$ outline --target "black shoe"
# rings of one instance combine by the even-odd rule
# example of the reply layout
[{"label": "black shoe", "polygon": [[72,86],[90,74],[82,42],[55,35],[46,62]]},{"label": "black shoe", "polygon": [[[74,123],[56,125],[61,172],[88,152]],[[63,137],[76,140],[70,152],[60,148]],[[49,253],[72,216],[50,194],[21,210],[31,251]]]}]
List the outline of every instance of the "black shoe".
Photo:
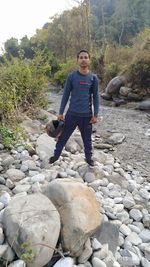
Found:
[{"label": "black shoe", "polygon": [[49,159],[49,163],[52,164],[59,159],[57,158],[59,157],[53,156]]},{"label": "black shoe", "polygon": [[93,160],[91,159],[86,159],[86,161],[89,165],[93,167],[95,165]]}]

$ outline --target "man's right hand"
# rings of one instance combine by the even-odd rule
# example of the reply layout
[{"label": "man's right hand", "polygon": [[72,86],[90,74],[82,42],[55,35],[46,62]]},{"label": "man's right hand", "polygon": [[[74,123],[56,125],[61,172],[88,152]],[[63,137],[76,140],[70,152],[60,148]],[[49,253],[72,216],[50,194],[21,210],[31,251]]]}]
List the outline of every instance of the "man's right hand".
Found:
[{"label": "man's right hand", "polygon": [[64,121],[64,115],[63,114],[59,114],[57,118],[60,122],[60,120]]}]

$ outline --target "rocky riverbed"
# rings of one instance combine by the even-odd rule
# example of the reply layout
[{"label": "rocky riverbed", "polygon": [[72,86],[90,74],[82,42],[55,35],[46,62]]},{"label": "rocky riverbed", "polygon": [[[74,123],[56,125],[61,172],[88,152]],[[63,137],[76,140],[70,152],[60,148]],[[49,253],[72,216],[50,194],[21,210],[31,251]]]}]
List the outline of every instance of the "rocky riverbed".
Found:
[{"label": "rocky riverbed", "polygon": [[[150,267],[150,209],[149,158],[149,122],[147,114],[138,111],[102,106],[99,121],[93,130],[93,140],[95,164],[94,168],[89,167],[84,160],[83,147],[78,129],[70,139],[59,160],[50,166],[47,161],[52,154],[55,146],[55,141],[44,133],[42,119],[47,115],[50,119],[54,118],[52,114],[58,111],[61,95],[51,94],[49,96],[51,101],[49,109],[52,113],[41,111],[37,116],[40,120],[32,120],[26,117],[22,124],[28,133],[29,138],[26,144],[18,144],[10,151],[6,151],[0,143],[0,266],[19,267],[115,267]],[[95,200],[97,204],[100,219],[91,220],[98,215]],[[66,248],[70,247],[70,252],[64,250],[64,241]],[[51,216],[52,211],[56,213],[56,217]],[[95,233],[95,228],[99,223],[99,228]],[[60,224],[59,214],[63,223]],[[72,239],[72,233],[77,233]],[[83,198],[83,187],[85,192]],[[59,234],[61,226],[61,236]]]},{"label": "rocky riverbed", "polygon": [[[118,156],[124,165],[130,164],[136,169],[140,171],[144,176],[150,178],[150,115],[149,111],[143,111],[135,110],[138,104],[135,102],[131,102],[127,104],[120,107],[113,107],[112,102],[101,99],[101,104],[98,123],[94,128],[101,137],[101,143],[106,143],[109,137],[114,133],[120,133],[125,137],[123,142],[117,143],[111,142],[114,146],[111,152],[114,156]],[[57,113],[59,109],[61,94],[56,94],[50,91],[49,95],[49,99],[51,102],[50,106],[50,110],[53,110]]]}]

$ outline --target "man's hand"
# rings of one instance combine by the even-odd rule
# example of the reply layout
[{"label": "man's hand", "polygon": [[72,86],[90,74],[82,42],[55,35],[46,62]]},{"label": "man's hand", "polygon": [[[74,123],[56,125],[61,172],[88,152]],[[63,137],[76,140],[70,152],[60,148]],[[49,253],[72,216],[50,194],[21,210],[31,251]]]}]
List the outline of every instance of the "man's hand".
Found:
[{"label": "man's hand", "polygon": [[64,121],[64,115],[63,114],[59,114],[57,118],[60,122],[61,120]]},{"label": "man's hand", "polygon": [[93,116],[90,121],[91,124],[93,124],[97,123],[97,117],[95,116]]}]

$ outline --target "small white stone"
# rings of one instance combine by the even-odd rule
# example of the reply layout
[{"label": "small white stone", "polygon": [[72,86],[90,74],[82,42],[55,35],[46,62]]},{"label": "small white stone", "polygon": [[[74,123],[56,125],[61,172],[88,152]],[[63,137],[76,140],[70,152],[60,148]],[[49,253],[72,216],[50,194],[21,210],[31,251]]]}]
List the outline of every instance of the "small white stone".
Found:
[{"label": "small white stone", "polygon": [[99,258],[93,257],[92,260],[93,267],[107,267],[107,265],[101,260]]},{"label": "small white stone", "polygon": [[124,224],[123,223],[120,227],[119,231],[125,236],[129,236],[127,235],[131,234],[131,229],[127,226]]},{"label": "small white stone", "polygon": [[11,199],[11,198],[8,192],[4,192],[1,196],[0,198],[0,202],[1,202],[4,204],[5,208],[9,203]]},{"label": "small white stone", "polygon": [[102,248],[102,244],[95,238],[93,238],[92,242],[92,246],[94,250],[97,250]]},{"label": "small white stone", "polygon": [[7,266],[9,267],[26,267],[26,263],[22,260],[17,260],[15,261],[14,261]]},{"label": "small white stone", "polygon": [[33,175],[35,176],[31,177],[31,182],[33,183],[38,182],[41,183],[39,182],[44,182],[45,178],[45,175],[43,174],[36,174],[38,175]]},{"label": "small white stone", "polygon": [[67,258],[63,258],[56,262],[53,266],[54,267],[73,267],[74,260],[71,258],[69,257],[65,257]]}]

